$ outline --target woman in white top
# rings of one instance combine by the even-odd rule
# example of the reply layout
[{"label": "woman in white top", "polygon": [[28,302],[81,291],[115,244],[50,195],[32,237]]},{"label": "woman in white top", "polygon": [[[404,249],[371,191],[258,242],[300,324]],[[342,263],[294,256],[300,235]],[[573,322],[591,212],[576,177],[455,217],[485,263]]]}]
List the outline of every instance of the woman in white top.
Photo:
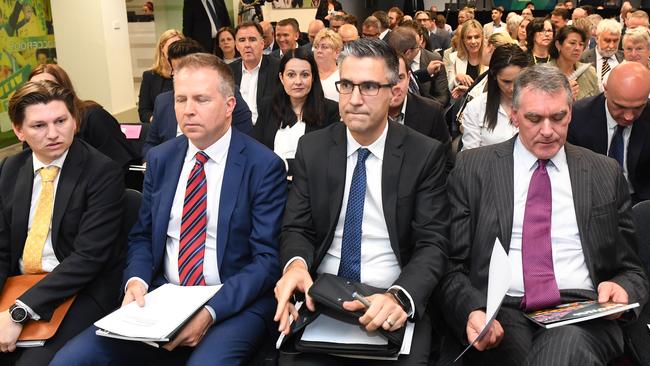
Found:
[{"label": "woman in white top", "polygon": [[318,71],[325,98],[338,102],[339,98],[339,94],[336,89],[335,84],[340,79],[337,64],[337,59],[343,47],[343,42],[341,36],[336,32],[328,28],[324,28],[318,32],[314,39],[313,46],[313,52],[316,63],[318,67]]},{"label": "woman in white top", "polygon": [[474,20],[469,20],[462,25],[460,32],[460,38],[457,51],[451,53],[447,64],[445,64],[449,85],[449,89],[452,94],[452,98],[456,99],[463,95],[474,82],[477,78],[487,67],[481,63],[484,46],[482,27],[478,21]]},{"label": "woman in white top", "polygon": [[509,115],[512,107],[513,85],[515,78],[529,63],[528,55],[516,44],[507,44],[496,48],[490,60],[487,82],[487,91],[468,103],[461,117],[463,132],[462,141],[463,145],[462,150],[499,143],[509,139],[517,133],[517,128],[510,123]]}]

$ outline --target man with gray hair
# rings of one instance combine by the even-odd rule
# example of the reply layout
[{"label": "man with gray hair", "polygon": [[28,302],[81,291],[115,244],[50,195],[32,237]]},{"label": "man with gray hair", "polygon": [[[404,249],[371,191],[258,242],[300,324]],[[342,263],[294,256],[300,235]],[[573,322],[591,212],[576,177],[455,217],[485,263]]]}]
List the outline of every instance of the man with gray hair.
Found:
[{"label": "man with gray hair", "polygon": [[[487,321],[485,313],[489,263],[494,245],[501,245],[508,254],[512,279],[498,314],[485,336],[477,341],[466,357],[485,364],[514,365],[581,365],[606,364],[623,353],[623,333],[614,316],[548,329],[538,326],[525,317],[524,313],[550,308],[568,302],[591,300],[644,304],[648,296],[648,281],[637,255],[629,192],[620,166],[614,160],[565,142],[572,112],[572,95],[568,80],[558,69],[547,65],[537,65],[523,70],[515,81],[511,120],[520,133],[507,142],[461,152],[448,180],[451,209],[450,270],[440,284],[438,297],[450,331],[463,344],[474,341]],[[637,317],[640,308],[636,308],[628,317]]]},{"label": "man with gray hair", "polygon": [[[298,315],[291,301],[295,292],[305,294],[307,308],[312,311],[318,310],[313,299],[307,294],[314,278],[326,272],[350,281],[360,282],[383,290],[365,295],[370,304],[367,309],[361,301],[345,301],[342,305],[346,311],[365,313],[358,321],[366,330],[373,332],[380,328],[393,332],[405,326],[407,321],[416,322],[410,355],[402,355],[391,365],[416,365],[427,364],[431,347],[431,320],[426,310],[429,297],[445,270],[447,245],[448,213],[445,166],[447,153],[443,144],[398,123],[388,121],[389,103],[398,94],[399,68],[397,52],[382,41],[373,39],[360,39],[345,46],[339,61],[340,79],[336,84],[340,95],[339,106],[342,122],[303,136],[298,144],[292,187],[286,208],[281,235],[281,265],[284,273],[274,289],[278,304],[275,316],[280,332],[289,333],[289,315],[296,319]],[[303,353],[281,353],[280,365],[325,364],[347,363],[337,356]],[[343,331],[346,324],[337,324]],[[375,365],[376,361],[361,364]]]},{"label": "man with gray hair", "polygon": [[591,63],[597,72],[600,90],[602,91],[612,69],[622,62],[624,58],[623,52],[619,50],[619,45],[621,38],[621,32],[622,28],[619,23],[612,19],[605,19],[600,21],[596,29],[596,48],[584,51],[580,61],[584,63]]}]

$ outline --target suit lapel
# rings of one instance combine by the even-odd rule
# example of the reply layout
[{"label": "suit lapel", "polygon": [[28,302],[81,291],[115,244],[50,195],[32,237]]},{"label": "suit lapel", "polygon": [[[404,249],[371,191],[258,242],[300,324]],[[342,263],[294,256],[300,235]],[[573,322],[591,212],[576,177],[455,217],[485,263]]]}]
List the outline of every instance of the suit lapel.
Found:
[{"label": "suit lapel", "polygon": [[393,123],[389,123],[386,140],[382,168],[382,204],[391,246],[401,266],[401,259],[398,240],[397,224],[397,190],[394,188],[398,186],[403,157],[402,144],[406,134],[406,130],[402,128],[398,129]]},{"label": "suit lapel", "polygon": [[33,185],[34,178],[32,153],[29,153],[29,156],[25,159],[24,163],[17,173],[16,187],[14,189],[14,199],[12,212],[11,225],[12,264],[18,263],[18,259],[22,254],[27,235]]},{"label": "suit lapel", "polygon": [[650,115],[650,107],[646,106],[646,108],[640,117],[634,122],[628,143],[627,158],[627,168],[628,176],[635,176],[637,169],[644,169],[643,167],[637,166],[640,159],[641,153],[648,138],[650,121],[648,119]]},{"label": "suit lapel", "polygon": [[221,268],[225,252],[228,242],[229,224],[239,193],[246,164],[245,145],[241,136],[235,129],[231,129],[232,133],[221,189],[219,206],[217,232],[217,254],[218,268]]},{"label": "suit lapel", "polygon": [[496,157],[493,163],[495,165],[491,168],[492,186],[495,190],[495,198],[494,202],[496,207],[500,233],[500,239],[502,244],[507,253],[509,249],[512,231],[514,199],[514,169],[513,150],[517,135],[506,143],[501,143],[495,151]]},{"label": "suit lapel", "polygon": [[[333,236],[341,209],[343,199],[346,175],[347,157],[346,127],[343,123],[331,129],[331,133],[332,143],[329,152],[327,170],[328,187],[331,193],[329,201],[330,227],[328,232],[330,236]],[[328,242],[332,239],[329,237]]]},{"label": "suit lapel", "polygon": [[583,251],[587,265],[591,270],[590,257],[591,259],[590,246],[586,245],[587,239],[585,236],[589,229],[589,213],[591,206],[591,189],[590,185],[591,179],[591,173],[588,166],[588,162],[584,158],[581,152],[572,145],[567,143],[565,147],[567,162],[570,176],[573,199],[577,223]]},{"label": "suit lapel", "polygon": [[56,252],[58,234],[62,218],[68,206],[68,203],[76,187],[83,170],[82,167],[86,159],[86,152],[79,141],[75,140],[71,146],[62,168],[57,186],[53,210],[51,234],[52,244]]}]

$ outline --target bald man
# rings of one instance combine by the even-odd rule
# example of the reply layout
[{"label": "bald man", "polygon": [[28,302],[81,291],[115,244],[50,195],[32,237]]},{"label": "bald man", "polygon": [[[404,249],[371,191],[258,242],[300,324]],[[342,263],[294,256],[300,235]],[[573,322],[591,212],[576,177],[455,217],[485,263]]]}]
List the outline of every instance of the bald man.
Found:
[{"label": "bald man", "polygon": [[322,20],[316,19],[309,23],[308,30],[308,34],[309,42],[313,44],[316,34],[321,30],[325,28],[325,25]]},{"label": "bald man", "polygon": [[353,25],[349,24],[344,24],[339,28],[339,32],[338,32],[342,39],[344,44],[357,40],[359,36],[357,28]]},{"label": "bald man", "polygon": [[267,21],[261,21],[260,24],[263,30],[264,47],[263,54],[268,55],[273,51],[279,48],[279,47],[275,41],[275,36],[273,27],[271,23]]},{"label": "bald man", "polygon": [[650,199],[650,139],[650,108],[648,108],[648,96],[650,92],[650,71],[643,65],[631,61],[615,67],[611,72],[604,92],[596,96],[585,98],[575,103],[567,140],[574,144],[611,157],[618,161],[628,181],[633,203]]}]

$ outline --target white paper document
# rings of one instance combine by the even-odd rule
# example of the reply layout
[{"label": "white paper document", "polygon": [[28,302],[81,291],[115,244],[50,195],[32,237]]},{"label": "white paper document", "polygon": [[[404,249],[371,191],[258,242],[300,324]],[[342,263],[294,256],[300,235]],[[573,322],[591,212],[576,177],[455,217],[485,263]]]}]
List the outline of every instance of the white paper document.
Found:
[{"label": "white paper document", "polygon": [[170,284],[166,284],[145,295],[145,306],[140,308],[135,301],[115,311],[94,323],[101,331],[95,332],[99,335],[129,340],[148,341],[169,341],[169,337],[189,318],[211,298],[215,295],[222,286],[181,286]]},{"label": "white paper document", "polygon": [[499,310],[503,300],[510,286],[511,278],[511,270],[508,256],[498,238],[496,238],[491,257],[489,269],[488,286],[486,308],[486,324],[481,331],[476,339],[468,345],[458,357],[453,361],[455,362],[487,333]]}]

